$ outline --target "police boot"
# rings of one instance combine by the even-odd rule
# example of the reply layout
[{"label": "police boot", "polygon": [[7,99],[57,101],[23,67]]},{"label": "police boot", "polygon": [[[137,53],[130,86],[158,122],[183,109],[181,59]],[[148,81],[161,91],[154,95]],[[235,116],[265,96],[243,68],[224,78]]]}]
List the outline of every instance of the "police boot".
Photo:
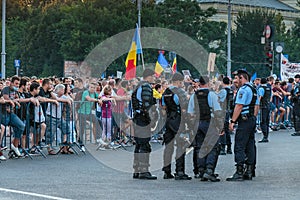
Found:
[{"label": "police boot", "polygon": [[219,155],[226,155],[225,149],[225,145],[222,144],[220,148],[220,152]]},{"label": "police boot", "polygon": [[181,171],[177,172],[176,172],[175,176],[175,180],[190,180],[193,178],[189,176],[188,175]]},{"label": "police boot", "polygon": [[292,134],[290,135],[292,136],[300,136],[300,132],[296,132]]},{"label": "police boot", "polygon": [[134,172],[133,175],[133,179],[138,179],[139,177],[139,173],[138,172]]},{"label": "police boot", "polygon": [[139,179],[155,180],[157,179],[157,177],[151,174],[148,170],[148,168],[143,168],[139,174]]},{"label": "police boot", "polygon": [[139,174],[140,170],[139,167],[136,167],[134,168],[133,179],[138,179],[139,177],[140,172]]},{"label": "police boot", "polygon": [[232,154],[233,153],[231,147],[231,145],[227,145],[227,152],[225,153],[230,154]]},{"label": "police boot", "polygon": [[252,173],[253,169],[252,165],[246,165],[246,169],[243,176],[244,180],[252,180]]},{"label": "police boot", "polygon": [[244,172],[243,166],[241,165],[239,165],[235,168],[237,168],[235,173],[234,173],[232,177],[226,179],[226,181],[242,181],[244,180],[243,176]]},{"label": "police boot", "polygon": [[270,141],[265,137],[263,137],[263,139],[257,142],[260,143],[268,143]]},{"label": "police boot", "polygon": [[[198,179],[202,179],[205,172],[205,169],[201,168],[199,169],[199,173],[195,174],[194,178]],[[204,181],[204,180],[203,179],[203,181]],[[207,180],[206,179],[206,181],[207,181]]]},{"label": "police boot", "polygon": [[254,166],[252,169],[252,177],[256,177],[255,171],[256,167]]},{"label": "police boot", "polygon": [[174,177],[175,176],[171,174],[173,173],[165,171],[164,174],[163,179],[173,179]]},{"label": "police boot", "polygon": [[164,170],[164,174],[163,179],[173,179],[174,177],[171,172],[171,164],[168,165],[163,167],[162,170],[163,172]]},{"label": "police boot", "polygon": [[215,175],[213,170],[208,168],[205,172],[203,176],[203,178],[204,178],[212,182],[219,182],[220,180],[221,179],[217,178],[217,175]]},{"label": "police boot", "polygon": [[144,172],[139,174],[139,179],[156,180],[157,178],[157,177],[153,175],[149,172]]}]

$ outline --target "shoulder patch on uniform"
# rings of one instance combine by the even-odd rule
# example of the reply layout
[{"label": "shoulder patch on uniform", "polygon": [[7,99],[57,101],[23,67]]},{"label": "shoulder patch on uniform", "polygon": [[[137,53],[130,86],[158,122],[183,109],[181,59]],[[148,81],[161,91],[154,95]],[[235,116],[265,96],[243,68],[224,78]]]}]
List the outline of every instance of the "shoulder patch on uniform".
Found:
[{"label": "shoulder patch on uniform", "polygon": [[239,96],[239,98],[242,98],[243,97],[243,93],[240,93]]}]

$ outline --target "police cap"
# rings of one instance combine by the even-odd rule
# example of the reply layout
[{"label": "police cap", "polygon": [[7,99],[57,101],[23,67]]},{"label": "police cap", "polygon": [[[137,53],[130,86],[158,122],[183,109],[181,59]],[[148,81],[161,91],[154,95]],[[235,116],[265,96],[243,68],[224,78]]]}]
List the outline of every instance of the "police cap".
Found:
[{"label": "police cap", "polygon": [[237,75],[246,74],[248,76],[248,80],[252,79],[251,78],[251,75],[244,69],[241,69],[237,70]]},{"label": "police cap", "polygon": [[154,75],[155,73],[152,69],[146,68],[143,73],[143,78],[147,78],[146,77]]},{"label": "police cap", "polygon": [[202,76],[200,76],[199,81],[201,85],[204,85],[209,83],[209,77],[206,75]]},{"label": "police cap", "polygon": [[294,78],[300,78],[300,74],[296,74]]},{"label": "police cap", "polygon": [[183,81],[184,79],[183,75],[177,72],[172,76],[172,79],[170,80],[175,81]]}]

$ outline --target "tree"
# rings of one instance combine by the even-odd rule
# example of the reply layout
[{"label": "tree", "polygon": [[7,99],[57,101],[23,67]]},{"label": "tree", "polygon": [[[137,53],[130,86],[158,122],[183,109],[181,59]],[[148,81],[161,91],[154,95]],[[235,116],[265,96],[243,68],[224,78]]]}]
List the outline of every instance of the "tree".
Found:
[{"label": "tree", "polygon": [[[213,16],[216,12],[216,10],[212,8],[206,10],[202,10],[197,2],[197,1],[188,0],[184,1],[178,0],[165,0],[164,2],[159,4],[155,9],[158,14],[158,21],[157,25],[174,30],[178,31],[187,35],[196,41],[200,44],[209,52],[214,52],[218,54],[220,59],[217,60],[221,61],[217,63],[221,70],[223,71],[225,67],[221,67],[223,60],[220,56],[221,50],[225,47],[226,37],[225,33],[226,29],[226,24],[223,22],[215,22],[209,21],[209,17]],[[185,60],[179,56],[178,59],[178,68],[182,69],[183,66],[186,69],[190,69],[190,71],[194,71],[192,66]],[[218,41],[219,43],[219,47],[209,47],[209,43],[213,42]],[[197,76],[200,74],[197,73],[193,76]],[[188,15],[185,13],[189,13]]]},{"label": "tree", "polygon": [[256,10],[251,12],[240,12],[237,17],[237,20],[235,21],[236,29],[233,34],[232,43],[232,58],[233,70],[240,68],[245,68],[253,73],[257,72],[259,77],[266,76],[270,75],[269,69],[266,69],[265,62],[266,64],[265,57],[266,57],[265,53],[264,46],[260,44],[260,38],[263,36],[262,33],[266,25],[271,25],[273,28],[273,35],[271,41],[276,41],[276,38],[281,38],[281,32],[285,32],[285,27],[283,23],[281,15],[276,15],[272,13],[260,10]]}]

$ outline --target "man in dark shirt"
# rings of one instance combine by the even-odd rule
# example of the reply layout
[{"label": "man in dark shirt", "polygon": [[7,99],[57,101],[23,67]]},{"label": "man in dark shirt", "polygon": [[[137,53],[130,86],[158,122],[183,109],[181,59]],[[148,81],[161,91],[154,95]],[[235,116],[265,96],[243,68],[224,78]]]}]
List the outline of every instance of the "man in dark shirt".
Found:
[{"label": "man in dark shirt", "polygon": [[52,92],[53,88],[53,84],[51,80],[46,78],[47,79],[44,79],[42,83],[42,88],[41,86],[39,92],[38,96],[44,98],[40,98],[41,104],[44,114],[45,114],[47,109],[48,103],[54,103],[58,105],[58,102],[56,97],[54,93]]},{"label": "man in dark shirt", "polygon": [[[53,89],[53,85],[51,80],[46,78],[46,79],[43,80],[42,85],[40,88],[38,95],[39,97],[40,104],[42,108],[44,116],[46,117],[46,110],[47,110],[48,102],[56,104],[58,107],[59,103],[55,95],[52,91]],[[54,155],[56,154],[52,148],[51,149],[51,145],[49,146],[48,147],[48,154],[50,155]],[[48,119],[46,118],[46,122]]]},{"label": "man in dark shirt", "polygon": [[3,98],[6,100],[12,100],[13,102],[12,106],[10,105],[5,107],[3,106],[1,123],[6,126],[10,126],[13,127],[14,133],[14,138],[12,141],[11,148],[15,153],[17,156],[21,156],[21,154],[18,148],[20,141],[21,136],[24,131],[25,127],[25,125],[16,114],[13,113],[14,104],[20,107],[18,94],[17,93],[19,86],[20,80],[19,78],[15,76],[16,77],[12,77],[10,85],[4,88],[2,91]]}]

